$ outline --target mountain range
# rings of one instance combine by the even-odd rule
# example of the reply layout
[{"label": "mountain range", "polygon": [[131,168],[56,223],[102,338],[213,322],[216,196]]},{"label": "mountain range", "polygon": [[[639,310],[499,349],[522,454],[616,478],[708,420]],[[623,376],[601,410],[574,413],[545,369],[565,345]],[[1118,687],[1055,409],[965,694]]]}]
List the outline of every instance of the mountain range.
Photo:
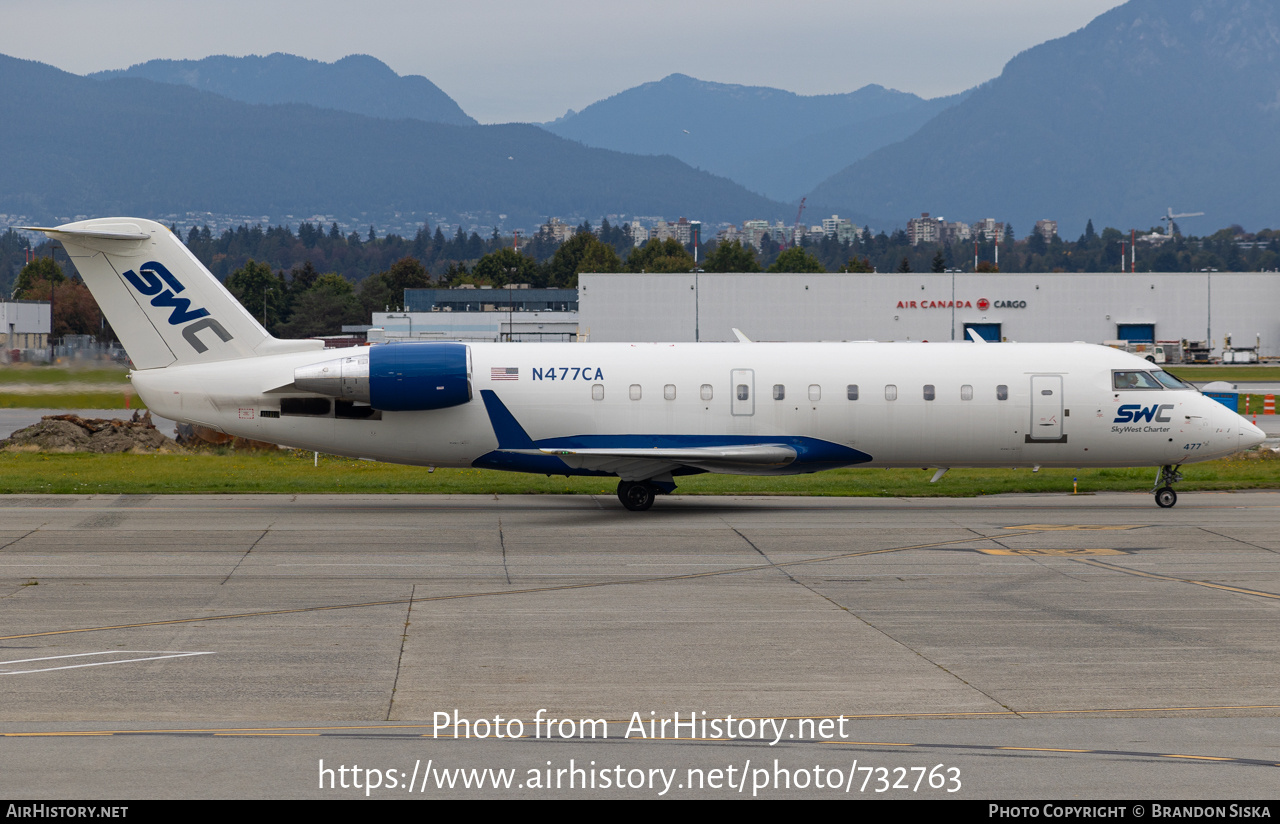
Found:
[{"label": "mountain range", "polygon": [[332,214],[375,223],[398,212],[507,216],[506,226],[533,226],[552,215],[633,214],[700,217],[705,220],[740,220],[757,215],[781,216],[788,209],[722,178],[694,170],[672,157],[647,157],[585,147],[531,125],[455,125],[411,119],[390,120],[296,103],[250,104],[189,87],[132,77],[94,79],[73,75],[43,64],[0,56],[0,156],[0,211],[43,220],[82,215],[134,214],[143,216],[205,212],[270,216]]},{"label": "mountain range", "polygon": [[640,154],[669,154],[691,165],[730,178],[752,190],[780,200],[795,201],[835,173],[874,150],[906,138],[940,112],[964,99],[964,94],[930,100],[871,84],[848,94],[803,96],[779,89],[708,82],[675,73],[657,82],[639,85],[541,126],[554,133],[595,147]]},{"label": "mountain range", "polygon": [[263,104],[299,103],[387,119],[407,118],[457,125],[476,125],[476,121],[465,113],[455,101],[427,78],[418,75],[400,76],[382,62],[368,55],[350,55],[330,64],[279,52],[266,56],[212,56],[197,60],[153,60],[124,69],[99,72],[88,76],[100,79],[135,77],[163,83],[184,85],[246,103]]},{"label": "mountain range", "polygon": [[1038,218],[1053,218],[1072,233],[1082,231],[1086,221],[1125,228],[1153,226],[1168,209],[1206,212],[1205,218],[1190,218],[1182,228],[1188,232],[1238,223],[1258,228],[1280,226],[1280,204],[1274,192],[1280,177],[1280,5],[1268,0],[1132,0],[1103,14],[1077,32],[1028,50],[1009,61],[1000,75],[936,117],[907,139],[869,154],[815,188],[809,197],[901,221],[923,211],[969,220],[988,217],[1012,221],[1024,235]]},{"label": "mountain range", "polygon": [[931,100],[873,85],[846,94],[803,96],[777,89],[707,82],[679,74],[631,88],[546,124],[478,125],[446,94],[424,77],[401,77],[373,57],[354,55],[330,64],[287,55],[146,63],[82,78],[47,66],[0,56],[0,211],[38,217],[131,212],[146,215],[193,211],[281,215],[335,214],[377,222],[379,213],[508,214],[507,226],[529,226],[551,216],[618,214],[698,218],[708,222],[790,218],[800,197],[808,196],[809,215],[834,213],[887,229],[923,212],[971,222],[986,217],[1009,222],[1024,235],[1038,218],[1056,219],[1066,235],[1082,231],[1086,221],[1125,228],[1154,226],[1167,209],[1208,213],[1184,222],[1187,232],[1240,222],[1258,228],[1280,225],[1274,186],[1280,179],[1280,5],[1271,0],[1128,0],[1070,35],[1033,47],[1010,60],[999,77],[961,94]]}]

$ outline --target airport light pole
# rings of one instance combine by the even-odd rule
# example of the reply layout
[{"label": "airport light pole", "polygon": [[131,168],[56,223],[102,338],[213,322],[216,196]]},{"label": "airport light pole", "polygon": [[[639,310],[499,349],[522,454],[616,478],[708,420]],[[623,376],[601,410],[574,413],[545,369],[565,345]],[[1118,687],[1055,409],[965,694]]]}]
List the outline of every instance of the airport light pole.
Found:
[{"label": "airport light pole", "polygon": [[[56,360],[56,353],[54,331],[55,327],[54,322],[55,299],[56,281],[51,274],[50,281],[50,328],[48,336],[49,352],[49,360],[52,365]],[[57,241],[50,241],[50,259],[56,264]]]},{"label": "airport light pole", "polygon": [[[513,300],[512,291],[514,284],[509,281],[505,286],[508,292],[508,311],[507,342],[514,342],[513,327]],[[518,271],[518,267],[508,267],[507,271],[511,280],[513,281]]]}]

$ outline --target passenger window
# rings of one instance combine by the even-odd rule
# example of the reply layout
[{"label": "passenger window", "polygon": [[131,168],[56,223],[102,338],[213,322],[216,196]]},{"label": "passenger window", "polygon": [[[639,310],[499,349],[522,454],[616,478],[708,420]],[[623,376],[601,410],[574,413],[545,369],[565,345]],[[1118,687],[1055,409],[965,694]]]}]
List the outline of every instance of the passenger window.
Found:
[{"label": "passenger window", "polygon": [[969,401],[973,399],[973,389],[972,385],[962,385],[961,390],[961,401]]},{"label": "passenger window", "polygon": [[846,389],[847,395],[847,399],[851,401],[857,401],[859,393],[858,389],[858,385],[848,385]]},{"label": "passenger window", "polygon": [[676,387],[672,384],[668,384],[664,386],[664,400],[676,400]]},{"label": "passenger window", "polygon": [[711,401],[713,398],[713,387],[709,384],[703,384],[700,388],[700,397],[702,401]]},{"label": "passenger window", "polygon": [[996,396],[998,401],[1006,401],[1008,398],[1008,389],[1007,385],[998,385],[996,389]]},{"label": "passenger window", "polygon": [[642,394],[641,385],[637,384],[631,384],[629,390],[629,396],[632,401],[640,401]]},{"label": "passenger window", "polygon": [[594,384],[592,387],[592,399],[598,401],[603,400],[604,396],[604,386],[601,384]]},{"label": "passenger window", "polygon": [[934,385],[924,385],[923,392],[923,397],[925,401],[933,401],[936,394]]},{"label": "passenger window", "polygon": [[821,386],[816,384],[814,385],[809,385],[808,390],[808,397],[811,402],[818,402],[821,398]]},{"label": "passenger window", "polygon": [[778,384],[773,386],[773,399],[780,401],[785,399],[785,385]]},{"label": "passenger window", "polygon": [[894,401],[897,397],[897,389],[896,385],[885,385],[885,399],[888,401]]},{"label": "passenger window", "polygon": [[736,396],[738,401],[745,401],[749,400],[749,388],[747,384],[740,384],[736,386]]}]

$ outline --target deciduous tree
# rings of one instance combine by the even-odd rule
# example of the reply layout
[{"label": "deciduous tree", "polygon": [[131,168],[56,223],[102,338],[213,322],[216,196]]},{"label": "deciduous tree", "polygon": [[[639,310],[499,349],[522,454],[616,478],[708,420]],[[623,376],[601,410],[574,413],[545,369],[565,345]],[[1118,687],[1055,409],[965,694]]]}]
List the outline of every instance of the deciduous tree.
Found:
[{"label": "deciduous tree", "polygon": [[740,241],[736,240],[731,243],[720,243],[716,245],[712,253],[706,259],[702,267],[705,271],[721,273],[734,272],[757,272],[762,271],[756,257],[753,248],[749,245],[744,246]]},{"label": "deciduous tree", "polygon": [[825,269],[817,259],[801,246],[794,246],[780,253],[767,271],[773,273],[824,273]]}]

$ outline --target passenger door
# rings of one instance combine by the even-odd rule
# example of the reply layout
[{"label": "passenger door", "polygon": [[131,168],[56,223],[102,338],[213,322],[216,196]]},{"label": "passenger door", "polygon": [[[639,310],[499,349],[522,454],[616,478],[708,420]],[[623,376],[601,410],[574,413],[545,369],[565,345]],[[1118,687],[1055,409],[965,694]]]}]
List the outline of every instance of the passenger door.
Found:
[{"label": "passenger door", "polygon": [[1061,442],[1065,440],[1062,423],[1063,415],[1062,376],[1031,376],[1031,428],[1027,440],[1036,441],[1052,441]]}]

